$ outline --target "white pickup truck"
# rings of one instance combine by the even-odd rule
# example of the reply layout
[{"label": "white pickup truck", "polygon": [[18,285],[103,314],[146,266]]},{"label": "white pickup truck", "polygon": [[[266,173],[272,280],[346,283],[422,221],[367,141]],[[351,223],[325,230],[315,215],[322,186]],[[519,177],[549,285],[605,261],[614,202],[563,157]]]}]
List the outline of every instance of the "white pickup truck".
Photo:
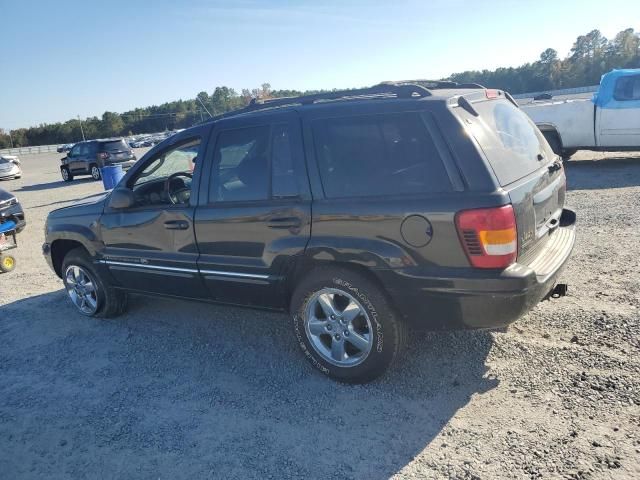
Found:
[{"label": "white pickup truck", "polygon": [[591,99],[587,98],[582,99],[533,101],[521,105],[521,109],[528,114],[542,132],[555,153],[567,159],[579,149],[605,151],[640,150],[640,69],[612,70],[602,77],[599,89]]}]

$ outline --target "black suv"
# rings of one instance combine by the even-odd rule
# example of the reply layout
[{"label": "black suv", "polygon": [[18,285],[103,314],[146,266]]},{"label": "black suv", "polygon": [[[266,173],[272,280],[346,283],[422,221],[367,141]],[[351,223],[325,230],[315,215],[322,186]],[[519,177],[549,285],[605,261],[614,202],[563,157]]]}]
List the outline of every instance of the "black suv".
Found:
[{"label": "black suv", "polygon": [[60,169],[63,180],[68,182],[72,181],[75,176],[82,175],[91,175],[94,180],[101,180],[101,174],[100,168],[111,165],[120,164],[125,169],[130,168],[136,161],[136,157],[131,149],[124,139],[120,138],[111,138],[85,141],[75,144],[69,151],[66,157],[62,158]]},{"label": "black suv", "polygon": [[179,133],[153,148],[131,169],[114,190],[82,204],[53,211],[47,219],[44,253],[78,310],[88,316],[109,317],[124,312],[128,291],[289,311],[292,316],[292,333],[307,359],[323,373],[346,382],[364,382],[381,374],[402,349],[407,326],[459,328],[502,327],[514,321],[544,298],[564,291],[553,287],[574,246],[575,213],[564,208],[566,181],[562,165],[538,130],[507,93],[470,86],[464,88],[395,83],[363,89],[260,102]]}]

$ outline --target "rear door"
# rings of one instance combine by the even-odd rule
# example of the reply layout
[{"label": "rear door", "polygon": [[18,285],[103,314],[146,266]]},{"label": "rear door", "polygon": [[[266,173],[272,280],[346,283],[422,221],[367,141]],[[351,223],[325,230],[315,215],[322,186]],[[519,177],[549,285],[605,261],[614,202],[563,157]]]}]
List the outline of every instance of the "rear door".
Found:
[{"label": "rear door", "polygon": [[310,236],[311,224],[311,201],[303,156],[299,119],[295,111],[249,119],[231,119],[218,123],[212,134],[206,160],[208,182],[202,185],[203,198],[196,212],[195,229],[200,254],[198,266],[211,297],[220,302],[271,307],[283,307],[283,279],[304,251]]},{"label": "rear door", "polygon": [[596,116],[598,139],[598,145],[604,147],[640,147],[640,74],[624,76],[617,78],[613,87],[613,97],[603,105],[598,105]]},{"label": "rear door", "polygon": [[483,151],[500,185],[510,196],[516,215],[519,256],[546,239],[559,223],[559,219],[565,200],[566,180],[560,159],[555,155],[538,129],[526,114],[506,99],[493,99],[473,103],[473,107],[480,115],[475,117],[463,109],[456,109],[456,113],[463,118]]}]

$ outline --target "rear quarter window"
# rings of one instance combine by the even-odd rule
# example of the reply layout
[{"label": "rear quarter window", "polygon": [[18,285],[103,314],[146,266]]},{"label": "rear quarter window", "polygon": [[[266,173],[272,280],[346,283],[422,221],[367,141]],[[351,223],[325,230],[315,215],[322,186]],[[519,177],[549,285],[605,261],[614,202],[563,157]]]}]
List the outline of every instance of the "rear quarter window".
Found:
[{"label": "rear quarter window", "polygon": [[429,193],[451,191],[452,187],[449,177],[427,128],[418,113],[408,113],[359,116],[315,120],[312,124],[314,144],[324,191],[327,198],[356,197]]},{"label": "rear quarter window", "polygon": [[516,107],[509,100],[489,100],[473,104],[480,116],[480,120],[476,125],[472,123],[469,129],[478,142],[486,156],[500,184],[504,186],[524,177],[541,167],[543,163],[538,158],[538,154],[544,154],[548,160],[553,156],[539,130],[526,114]]}]

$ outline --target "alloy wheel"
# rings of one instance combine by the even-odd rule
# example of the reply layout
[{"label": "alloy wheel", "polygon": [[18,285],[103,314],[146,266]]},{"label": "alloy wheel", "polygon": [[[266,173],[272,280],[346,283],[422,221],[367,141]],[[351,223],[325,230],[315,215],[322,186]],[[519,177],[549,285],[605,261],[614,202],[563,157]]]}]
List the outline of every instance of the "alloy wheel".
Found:
[{"label": "alloy wheel", "polygon": [[313,348],[323,359],[332,364],[341,367],[352,367],[360,364],[367,358],[373,345],[373,330],[369,315],[359,302],[351,295],[338,289],[324,288],[313,295],[307,303],[305,311],[305,333]]},{"label": "alloy wheel", "polygon": [[71,300],[81,313],[88,315],[92,315],[96,313],[98,305],[98,300],[96,286],[90,275],[83,267],[75,265],[69,265],[65,272],[65,284],[67,292]]}]

